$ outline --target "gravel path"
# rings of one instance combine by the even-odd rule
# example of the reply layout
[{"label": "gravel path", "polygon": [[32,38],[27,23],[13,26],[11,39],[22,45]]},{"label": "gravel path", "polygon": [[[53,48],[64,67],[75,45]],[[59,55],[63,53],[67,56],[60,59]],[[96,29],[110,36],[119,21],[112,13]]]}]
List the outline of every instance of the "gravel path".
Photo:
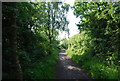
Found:
[{"label": "gravel path", "polygon": [[61,53],[60,51],[58,58],[59,56],[58,61],[56,75],[56,79],[90,79],[92,78],[88,76],[75,62],[74,63],[68,55],[67,57],[67,53],[66,55],[64,48],[62,51],[61,49]]}]

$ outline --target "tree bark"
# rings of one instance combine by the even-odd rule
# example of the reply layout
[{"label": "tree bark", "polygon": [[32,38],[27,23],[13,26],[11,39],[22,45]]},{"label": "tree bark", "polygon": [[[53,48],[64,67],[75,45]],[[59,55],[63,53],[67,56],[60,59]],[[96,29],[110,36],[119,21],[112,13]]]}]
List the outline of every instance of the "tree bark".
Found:
[{"label": "tree bark", "polygon": [[[50,49],[51,47],[52,42],[51,31],[51,24],[50,26],[51,22],[50,23],[51,19],[50,21],[51,14],[49,13],[51,13],[50,9],[51,11],[50,3],[49,1],[48,6],[48,11],[47,9],[48,14],[48,18],[47,27],[48,32],[49,44]],[[51,54],[51,50],[49,50],[49,54]]]},{"label": "tree bark", "polygon": [[17,50],[17,40],[16,27],[16,11],[15,11],[17,3],[16,2],[12,2],[14,3],[11,3],[11,5],[13,8],[14,9],[11,13],[11,28],[10,35],[11,33],[10,38],[11,51],[13,62],[13,67],[15,71],[15,76],[16,74],[15,79],[18,79],[18,81],[22,81],[23,79],[21,66],[19,62],[19,56]]}]

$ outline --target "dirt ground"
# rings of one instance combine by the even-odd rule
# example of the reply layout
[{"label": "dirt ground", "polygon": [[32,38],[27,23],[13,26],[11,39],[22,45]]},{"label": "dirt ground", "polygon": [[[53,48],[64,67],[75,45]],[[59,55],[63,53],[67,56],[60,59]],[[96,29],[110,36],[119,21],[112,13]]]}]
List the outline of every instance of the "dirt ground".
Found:
[{"label": "dirt ground", "polygon": [[93,79],[91,77],[87,75],[88,74],[84,72],[83,69],[82,69],[68,56],[67,55],[65,52],[64,48],[62,51],[61,49],[61,53],[60,51],[58,58],[59,56],[58,61],[58,62],[56,70],[56,79]]}]

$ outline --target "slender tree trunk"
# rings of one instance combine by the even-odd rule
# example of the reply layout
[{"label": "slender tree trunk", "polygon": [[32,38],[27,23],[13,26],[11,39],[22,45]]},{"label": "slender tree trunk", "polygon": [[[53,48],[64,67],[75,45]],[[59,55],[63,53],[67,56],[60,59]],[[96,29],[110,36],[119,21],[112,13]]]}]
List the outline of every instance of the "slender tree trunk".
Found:
[{"label": "slender tree trunk", "polygon": [[19,57],[17,51],[17,40],[16,27],[16,11],[15,10],[17,3],[13,2],[12,4],[11,2],[11,6],[15,9],[14,10],[11,14],[11,28],[10,35],[11,33],[10,37],[11,51],[12,52],[11,55],[12,53],[13,65],[14,69],[16,73],[14,74],[16,74],[15,79],[19,79],[16,81],[22,81],[23,80],[21,67],[19,61]]},{"label": "slender tree trunk", "polygon": [[[51,49],[51,42],[52,44],[51,35],[51,30],[50,27],[51,27],[50,23],[51,25],[50,20],[50,12],[51,8],[50,5],[50,1],[48,4],[48,12],[47,10],[48,14],[48,23],[47,21],[48,25],[47,23],[48,27],[47,26],[48,30],[48,34],[49,42],[49,46]],[[49,54],[51,54],[51,50],[49,50]]]}]

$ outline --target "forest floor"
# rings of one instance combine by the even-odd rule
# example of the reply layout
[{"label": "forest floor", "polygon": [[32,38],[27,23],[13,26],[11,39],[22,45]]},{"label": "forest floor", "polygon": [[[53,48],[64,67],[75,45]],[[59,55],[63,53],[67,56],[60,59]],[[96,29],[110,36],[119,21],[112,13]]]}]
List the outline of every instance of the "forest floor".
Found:
[{"label": "forest floor", "polygon": [[93,79],[89,76],[88,76],[86,72],[82,69],[68,56],[66,55],[68,54],[66,54],[64,49],[62,49],[58,56],[58,62],[56,70],[56,79]]}]

